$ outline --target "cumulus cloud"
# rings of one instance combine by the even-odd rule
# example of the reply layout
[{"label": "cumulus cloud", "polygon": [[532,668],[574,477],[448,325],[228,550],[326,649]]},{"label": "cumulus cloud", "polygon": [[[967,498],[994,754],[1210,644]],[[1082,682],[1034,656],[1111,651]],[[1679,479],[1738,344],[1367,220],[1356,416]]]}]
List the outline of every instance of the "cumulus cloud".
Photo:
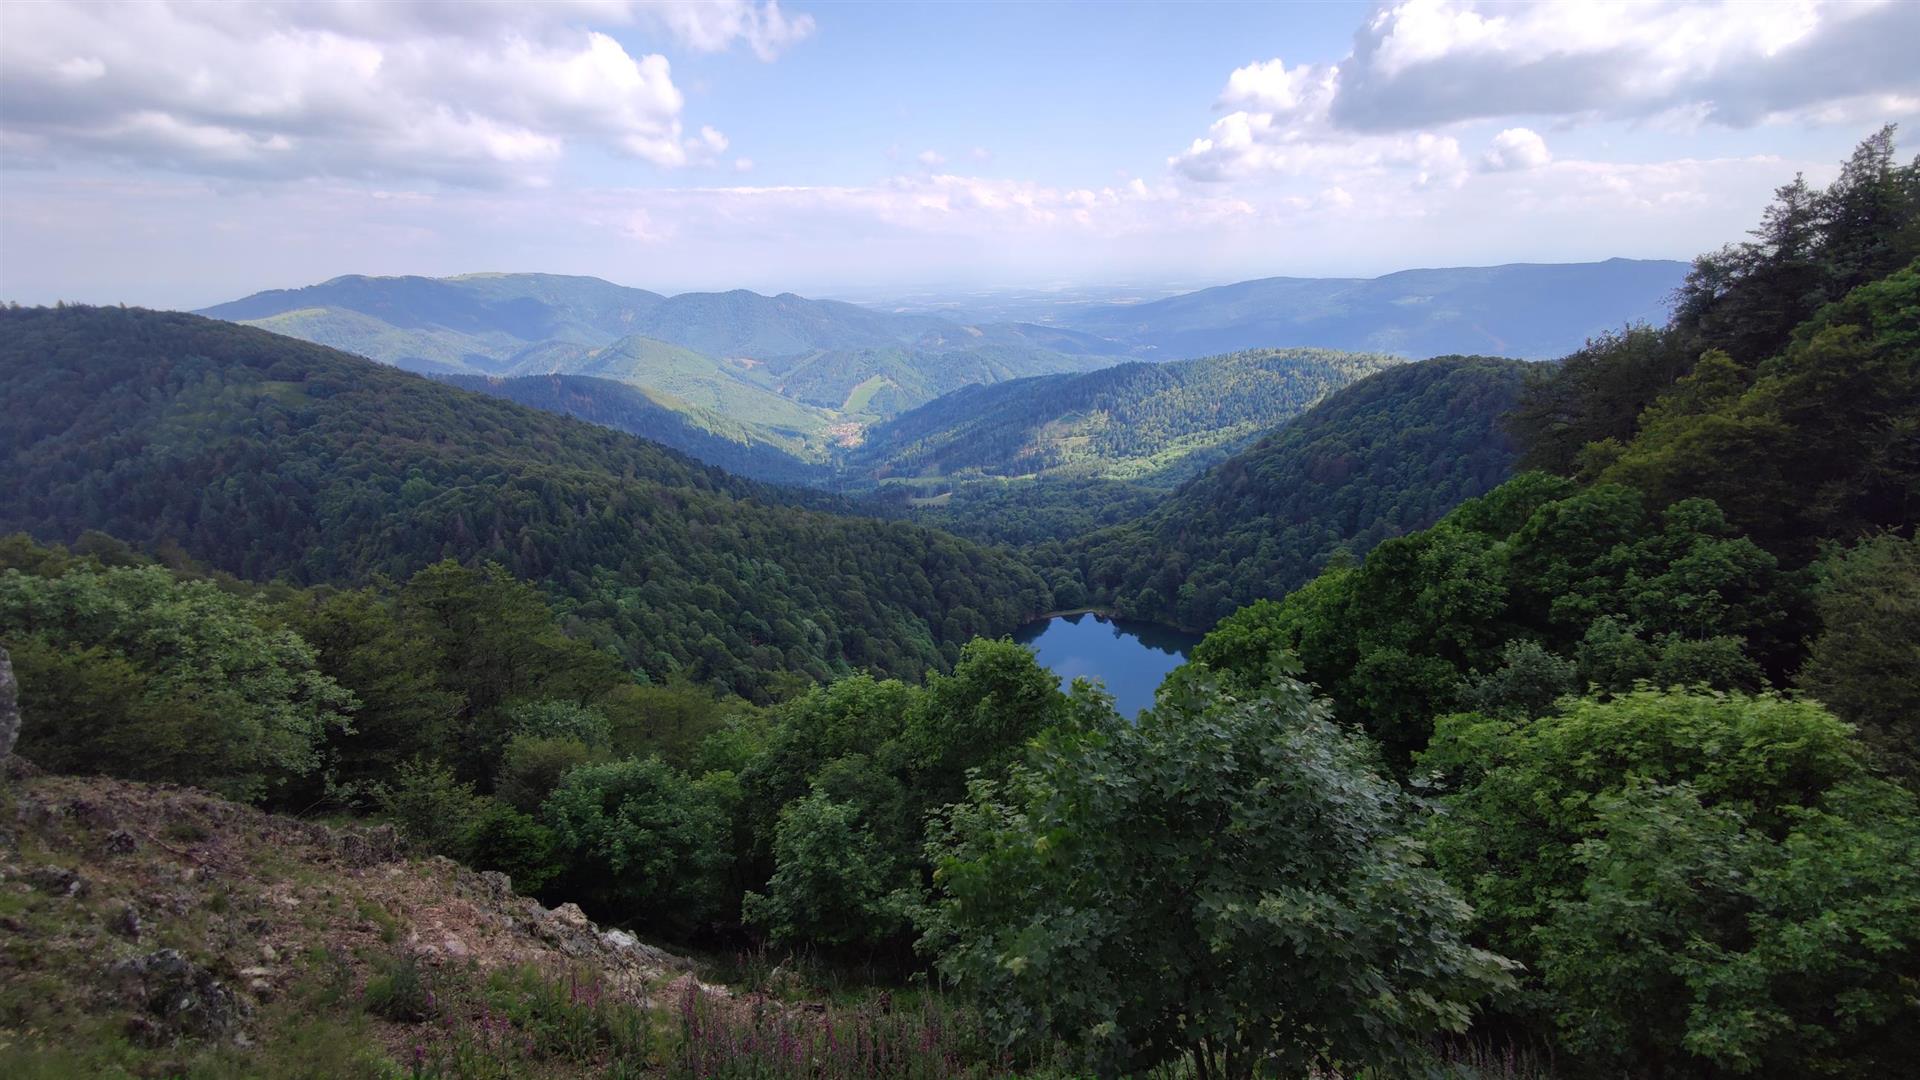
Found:
[{"label": "cumulus cloud", "polygon": [[1386,131],[1513,115],[1641,119],[1683,109],[1713,123],[1742,128],[1779,116],[1861,100],[1876,107],[1920,96],[1920,65],[1913,61],[1913,43],[1920,40],[1920,5],[1896,0],[1873,2],[1706,3],[1663,0],[1601,4],[1564,0],[1512,5],[1477,4],[1466,0],[1410,0],[1380,8],[1358,32],[1354,52],[1340,66],[1331,117],[1344,128]]},{"label": "cumulus cloud", "polygon": [[917,155],[916,160],[923,166],[930,169],[935,169],[945,165],[947,160],[944,155],[933,149],[926,149]]},{"label": "cumulus cloud", "polygon": [[808,14],[787,15],[775,0],[757,4],[745,0],[687,0],[680,2],[642,4],[638,10],[643,17],[655,20],[667,28],[684,44],[699,51],[712,52],[724,51],[737,42],[744,42],[762,61],[771,61],[787,49],[814,34],[815,20]]},{"label": "cumulus cloud", "polygon": [[1219,115],[1205,133],[1167,160],[1176,174],[1204,183],[1295,180],[1302,198],[1315,182],[1353,194],[1451,188],[1466,183],[1473,170],[1461,152],[1461,139],[1484,140],[1489,122],[1507,121],[1477,162],[1482,173],[1535,170],[1555,160],[1538,131],[1511,121],[1543,116],[1566,128],[1601,121],[1628,121],[1673,130],[1707,124],[1740,127],[1777,120],[1857,124],[1920,111],[1920,67],[1909,54],[1920,35],[1920,4],[1905,2],[1706,3],[1653,0],[1603,4],[1549,0],[1520,4],[1446,0],[1404,0],[1379,6],[1356,33],[1353,52],[1337,62],[1288,64],[1277,57],[1232,70],[1214,105]]},{"label": "cumulus cloud", "polygon": [[812,32],[810,17],[788,15],[774,3],[647,5],[564,0],[540,5],[356,4],[15,4],[0,10],[0,131],[10,143],[30,142],[48,152],[79,151],[149,166],[255,178],[421,178],[481,186],[543,183],[571,143],[592,144],[664,168],[717,163],[727,148],[726,137],[708,125],[686,134],[683,97],[664,54],[631,52],[611,35],[588,26],[652,21],[689,48],[711,51],[742,43],[766,59]]},{"label": "cumulus cloud", "polygon": [[1503,130],[1494,137],[1488,151],[1483,155],[1482,165],[1485,170],[1493,172],[1521,170],[1535,168],[1549,163],[1553,158],[1542,136],[1528,128],[1517,127]]}]

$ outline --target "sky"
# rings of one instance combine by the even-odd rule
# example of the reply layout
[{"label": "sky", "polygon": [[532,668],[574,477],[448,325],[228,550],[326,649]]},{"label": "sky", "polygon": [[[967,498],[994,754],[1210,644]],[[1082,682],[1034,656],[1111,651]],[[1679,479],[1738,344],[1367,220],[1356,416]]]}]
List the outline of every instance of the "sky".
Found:
[{"label": "sky", "polygon": [[95,3],[0,2],[0,300],[113,302],[190,308],[343,274],[578,273],[665,292],[739,287],[830,296],[941,288],[1210,284],[1263,276],[1368,276],[1419,266],[1687,257],[1742,237],[1777,186],[1799,172],[1824,183],[1853,145],[1883,123],[1920,121],[1920,2],[1477,3],[1465,0],[1309,4],[666,2]]}]

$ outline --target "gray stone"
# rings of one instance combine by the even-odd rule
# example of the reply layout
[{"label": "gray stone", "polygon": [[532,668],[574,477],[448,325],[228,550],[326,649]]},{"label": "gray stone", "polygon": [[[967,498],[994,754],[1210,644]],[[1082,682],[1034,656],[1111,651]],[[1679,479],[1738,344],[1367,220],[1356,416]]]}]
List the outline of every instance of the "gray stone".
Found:
[{"label": "gray stone", "polygon": [[235,1032],[244,1018],[246,1005],[209,971],[189,961],[176,950],[164,949],[113,964],[107,974],[119,983],[128,999],[143,1009],[149,1022],[136,1026],[136,1033],[146,1041],[159,1042],[180,1035],[201,1038],[227,1037]]},{"label": "gray stone", "polygon": [[142,933],[143,927],[137,910],[133,904],[129,903],[121,906],[111,918],[109,929],[116,934],[133,941],[138,941]]},{"label": "gray stone", "polygon": [[0,647],[0,762],[9,757],[17,740],[21,719],[18,697],[18,689],[9,654],[5,648]]}]

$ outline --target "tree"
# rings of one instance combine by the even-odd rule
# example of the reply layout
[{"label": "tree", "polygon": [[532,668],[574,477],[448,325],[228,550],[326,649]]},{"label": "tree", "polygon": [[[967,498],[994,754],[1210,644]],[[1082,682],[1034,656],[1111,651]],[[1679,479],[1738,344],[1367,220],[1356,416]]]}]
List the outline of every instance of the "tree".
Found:
[{"label": "tree", "polygon": [[430,852],[451,857],[462,856],[469,831],[484,809],[484,800],[475,794],[472,783],[460,781],[448,766],[436,760],[416,758],[398,766],[392,783],[375,788],[375,798],[382,811],[391,817],[403,835]]},{"label": "tree", "polygon": [[1911,986],[1920,939],[1920,823],[1910,795],[1867,774],[1864,753],[1845,725],[1814,703],[1771,696],[1641,690],[1606,699],[1565,699],[1557,713],[1525,721],[1466,714],[1442,718],[1419,766],[1434,771],[1443,811],[1426,826],[1437,866],[1473,906],[1478,939],[1528,965],[1521,1012],[1552,1023],[1566,1041],[1613,1073],[1648,1076],[1852,1074],[1853,1066],[1902,1060],[1888,1050],[1916,1031]]},{"label": "tree", "polygon": [[546,802],[541,814],[568,857],[567,883],[571,891],[600,909],[660,926],[688,931],[723,912],[725,873],[731,861],[729,807],[717,785],[693,779],[655,759],[630,759],[618,762],[586,765],[570,771]]},{"label": "tree", "polygon": [[328,731],[345,729],[355,696],[319,670],[312,648],[292,632],[275,628],[265,608],[204,581],[181,581],[158,566],[109,568],[78,564],[56,578],[31,577],[12,569],[0,574],[0,632],[13,655],[25,717],[19,751],[51,768],[202,785],[234,798],[260,799],[321,767],[321,746]]},{"label": "tree", "polygon": [[1812,806],[1785,806],[1780,826],[1767,827],[1732,804],[1707,805],[1697,787],[1629,781],[1618,793],[1596,797],[1590,838],[1575,849],[1583,880],[1578,894],[1556,902],[1537,934],[1541,975],[1553,990],[1556,1021],[1566,1041],[1591,1071],[1654,1077],[1894,1075],[1909,1067],[1920,1050],[1920,1010],[1910,990],[1920,975],[1920,817],[1911,794],[1883,781],[1862,778],[1832,787]]},{"label": "tree", "polygon": [[775,871],[764,894],[748,892],[743,909],[744,921],[764,926],[775,941],[788,944],[809,942],[832,946],[882,943],[905,928],[901,903],[891,897],[896,885],[894,860],[861,822],[859,807],[833,801],[820,791],[783,808],[774,839]]},{"label": "tree", "polygon": [[1920,782],[1920,539],[1884,534],[1837,553],[1822,563],[1815,599],[1822,630],[1799,677],[1799,685],[1843,719],[1858,726],[1864,739],[1904,778]]},{"label": "tree", "polygon": [[1111,717],[1088,728],[1055,730],[1002,782],[981,779],[933,828],[936,898],[923,916],[923,946],[939,955],[938,970],[974,997],[997,1036],[1010,1047],[1065,1041],[1091,1073],[1118,1076],[1189,1058],[1198,1077],[1301,1076],[1315,1069],[1404,1068],[1432,1032],[1464,1029],[1479,998],[1508,982],[1504,961],[1463,941],[1468,912],[1407,836],[1413,807],[1397,786],[1368,770],[1369,749],[1336,727],[1305,685],[1280,675],[1255,694],[1232,693],[1206,673],[1190,669],[1163,688],[1161,704],[1134,728]]}]

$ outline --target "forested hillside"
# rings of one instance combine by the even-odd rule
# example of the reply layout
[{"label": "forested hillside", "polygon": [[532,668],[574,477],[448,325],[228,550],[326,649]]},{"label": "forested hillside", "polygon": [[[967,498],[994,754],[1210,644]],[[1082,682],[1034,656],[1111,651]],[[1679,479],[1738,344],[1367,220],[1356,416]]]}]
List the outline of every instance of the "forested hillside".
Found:
[{"label": "forested hillside", "polygon": [[1059,375],[970,387],[868,429],[863,444],[848,455],[850,467],[876,476],[1019,476],[1050,473],[1103,479],[1176,481],[1296,414],[1346,384],[1399,362],[1392,358],[1307,349],[1262,349],[1165,364],[1129,364],[1081,375]]},{"label": "forested hillside", "polygon": [[744,424],[713,409],[704,408],[659,392],[602,377],[557,375],[508,377],[449,375],[436,377],[450,385],[499,397],[548,412],[563,414],[646,438],[737,476],[774,483],[803,484],[820,482],[827,473],[823,464],[797,456],[806,446],[798,439],[775,441],[767,429]]},{"label": "forested hillside", "polygon": [[927,529],[800,510],[794,497],[735,478],[630,436],[439,384],[320,347],[195,316],[117,309],[13,309],[0,314],[0,397],[10,417],[1,445],[13,495],[0,506],[0,526],[60,540],[94,528],[146,546],[175,546],[213,566],[252,578],[283,576],[300,583],[403,577],[442,558],[495,561],[560,598],[575,631],[656,678],[678,673],[754,696],[787,671],[819,678],[852,669],[913,673],[950,664],[962,642],[977,634],[1000,634],[1052,603],[1045,584],[1011,558]]},{"label": "forested hillside", "polygon": [[1442,358],[1387,368],[1339,391],[1243,452],[1190,481],[1136,522],[1045,549],[1036,557],[1069,568],[1087,584],[1086,602],[1115,609],[1129,616],[1203,628],[1253,600],[1283,596],[1329,563],[1363,554],[1382,540],[1423,527],[1463,500],[1492,488],[1509,474],[1514,451],[1501,425],[1518,394],[1528,366],[1525,362],[1475,358]]}]

